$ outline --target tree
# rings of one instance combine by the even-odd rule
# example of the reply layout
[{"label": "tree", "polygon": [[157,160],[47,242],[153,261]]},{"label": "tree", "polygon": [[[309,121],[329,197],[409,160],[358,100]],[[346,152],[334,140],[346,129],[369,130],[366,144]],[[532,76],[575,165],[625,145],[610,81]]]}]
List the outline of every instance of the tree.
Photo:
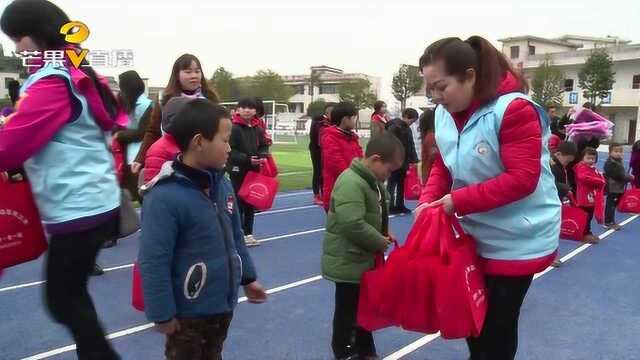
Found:
[{"label": "tree", "polygon": [[407,98],[409,98],[419,91],[423,84],[423,80],[419,73],[418,67],[410,65],[402,64],[399,69],[394,75],[392,82],[392,90],[394,97],[401,103],[401,111],[405,110]]},{"label": "tree", "polygon": [[312,102],[308,105],[307,110],[307,115],[312,118],[312,119],[316,117],[324,114],[325,107],[326,103],[323,99],[319,99],[317,100]]},{"label": "tree", "polygon": [[314,101],[315,90],[314,87],[321,84],[321,73],[312,70],[308,81],[309,89],[309,94],[311,97],[311,102],[315,102]]},{"label": "tree", "polygon": [[377,99],[375,94],[371,93],[371,81],[364,79],[355,79],[342,83],[339,87],[339,97],[341,101],[348,101],[353,103],[358,109],[371,108]]},{"label": "tree", "polygon": [[218,67],[214,73],[210,81],[211,84],[218,94],[222,102],[223,101],[231,101],[236,100],[239,96],[239,90],[237,81],[233,78],[233,74],[225,69],[224,67]]},{"label": "tree", "polygon": [[274,100],[280,102],[286,102],[293,95],[293,91],[290,87],[286,86],[279,74],[271,70],[260,70],[252,77],[239,79],[239,85],[240,93],[245,96],[256,96],[266,100]]},{"label": "tree", "polygon": [[614,77],[615,73],[612,69],[612,59],[605,49],[595,49],[591,54],[581,69],[578,75],[579,81],[579,86],[584,90],[583,94],[592,104],[597,105],[596,101],[599,97],[601,103],[603,99],[607,97],[615,81]]},{"label": "tree", "polygon": [[533,75],[532,86],[532,99],[542,106],[547,107],[553,105],[560,105],[562,102],[562,96],[564,92],[564,74],[561,69],[556,66],[552,65],[551,61],[547,58],[535,71]]}]

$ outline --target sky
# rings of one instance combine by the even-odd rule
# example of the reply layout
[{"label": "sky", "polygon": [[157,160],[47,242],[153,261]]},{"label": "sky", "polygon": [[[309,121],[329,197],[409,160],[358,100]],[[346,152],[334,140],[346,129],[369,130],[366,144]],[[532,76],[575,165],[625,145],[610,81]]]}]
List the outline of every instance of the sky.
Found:
[{"label": "sky", "polygon": [[[205,75],[209,78],[217,67],[223,66],[238,76],[250,75],[261,69],[271,69],[281,74],[308,74],[311,66],[326,65],[342,69],[346,72],[358,72],[380,77],[382,81],[381,98],[391,103],[393,99],[390,88],[392,76],[401,63],[416,64],[425,47],[442,37],[481,35],[499,47],[499,38],[528,34],[543,37],[558,37],[565,34],[596,36],[614,35],[640,44],[640,0],[542,0],[528,1],[476,0],[421,1],[399,0],[327,0],[319,1],[297,0],[182,0],[178,1],[158,0],[54,0],[72,19],[84,22],[92,32],[82,47],[95,50],[132,49],[135,57],[133,69],[148,78],[151,86],[165,86],[173,63],[181,53],[192,53],[201,60]],[[16,49],[9,38],[0,33],[0,40],[6,53]],[[104,75],[115,75],[132,68],[96,68]],[[0,0],[0,12],[10,2]]]}]

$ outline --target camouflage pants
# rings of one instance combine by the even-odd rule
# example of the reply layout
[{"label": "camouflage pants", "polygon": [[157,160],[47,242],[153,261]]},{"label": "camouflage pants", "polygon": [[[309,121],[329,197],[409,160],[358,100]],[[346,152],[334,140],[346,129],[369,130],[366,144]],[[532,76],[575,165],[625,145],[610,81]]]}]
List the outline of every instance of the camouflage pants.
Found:
[{"label": "camouflage pants", "polygon": [[233,315],[232,313],[229,313],[193,319],[179,319],[180,327],[180,331],[172,335],[167,336],[165,351],[166,360],[222,360],[222,354],[223,344],[227,336],[227,332]]}]

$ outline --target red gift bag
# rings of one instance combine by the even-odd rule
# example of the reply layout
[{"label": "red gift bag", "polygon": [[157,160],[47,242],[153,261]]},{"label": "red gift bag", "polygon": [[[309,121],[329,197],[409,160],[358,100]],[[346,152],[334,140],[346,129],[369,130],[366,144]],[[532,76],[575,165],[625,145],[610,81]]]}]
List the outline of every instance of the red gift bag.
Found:
[{"label": "red gift bag", "polygon": [[136,310],[143,311],[145,310],[142,284],[142,280],[139,268],[139,263],[135,261],[132,273],[132,305]]},{"label": "red gift bag", "polygon": [[272,155],[268,154],[262,166],[261,171],[263,175],[270,177],[277,177],[278,173],[278,169],[274,159]]},{"label": "red gift bag", "polygon": [[487,310],[488,300],[484,280],[484,276],[477,253],[474,239],[463,230],[455,217],[446,215],[440,207],[442,230],[439,238],[441,247],[439,266],[435,269],[437,276],[436,292],[437,314],[442,337],[446,339],[453,339],[479,336],[482,330]]},{"label": "red gift bag", "polygon": [[604,185],[596,192],[594,208],[594,219],[595,217],[597,223],[600,224],[604,224],[605,208]]},{"label": "red gift bag", "polygon": [[624,213],[640,213],[640,188],[634,188],[629,189],[628,188],[622,196],[618,205],[618,211]]},{"label": "red gift bag", "polygon": [[583,210],[575,205],[575,199],[570,192],[569,197],[570,201],[562,206],[561,226],[560,233],[560,238],[568,240],[583,241],[584,233],[588,220],[588,214]]},{"label": "red gift bag", "polygon": [[[417,276],[414,271],[425,270],[429,267],[420,265],[421,251],[425,251],[429,248],[423,244],[424,236],[429,227],[429,211],[423,211],[416,221],[416,225],[412,229],[405,244],[401,248],[396,245],[383,265],[379,264],[375,269],[364,273],[362,278],[357,319],[358,325],[367,330],[372,331],[391,326],[407,326],[412,329],[419,329],[432,328],[433,318],[423,314],[432,307],[426,305],[433,302],[420,302],[423,297],[434,293],[422,284],[411,283],[417,280],[426,272],[422,271]],[[411,314],[419,315],[411,318]],[[416,294],[421,290],[420,297]]]},{"label": "red gift bag", "polygon": [[245,177],[240,189],[238,195],[242,200],[251,205],[257,210],[262,211],[270,209],[273,205],[279,187],[279,183],[276,178],[270,177],[258,172],[249,171]]},{"label": "red gift bag", "polygon": [[23,172],[10,175],[6,173],[0,173],[0,269],[6,268],[36,259],[46,251],[48,247],[38,210],[35,203],[30,185]]},{"label": "red gift bag", "polygon": [[380,289],[383,278],[380,275],[383,270],[384,262],[384,254],[378,254],[376,257],[376,264],[374,269],[364,273],[361,280],[359,301],[357,315],[357,322],[360,327],[369,331],[373,331],[395,325],[393,318],[384,316],[379,310],[379,306],[383,301]]},{"label": "red gift bag", "polygon": [[404,196],[406,200],[418,200],[420,197],[422,187],[421,185],[417,167],[415,164],[411,164],[408,169],[406,175],[404,182]]}]

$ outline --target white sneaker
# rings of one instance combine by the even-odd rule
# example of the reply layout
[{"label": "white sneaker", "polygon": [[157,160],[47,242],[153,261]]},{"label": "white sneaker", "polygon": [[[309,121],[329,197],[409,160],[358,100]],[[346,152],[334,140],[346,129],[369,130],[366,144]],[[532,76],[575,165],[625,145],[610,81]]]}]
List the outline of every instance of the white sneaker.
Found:
[{"label": "white sneaker", "polygon": [[260,246],[260,242],[259,241],[255,239],[253,235],[249,235],[245,236],[245,243],[247,247],[251,247]]}]

